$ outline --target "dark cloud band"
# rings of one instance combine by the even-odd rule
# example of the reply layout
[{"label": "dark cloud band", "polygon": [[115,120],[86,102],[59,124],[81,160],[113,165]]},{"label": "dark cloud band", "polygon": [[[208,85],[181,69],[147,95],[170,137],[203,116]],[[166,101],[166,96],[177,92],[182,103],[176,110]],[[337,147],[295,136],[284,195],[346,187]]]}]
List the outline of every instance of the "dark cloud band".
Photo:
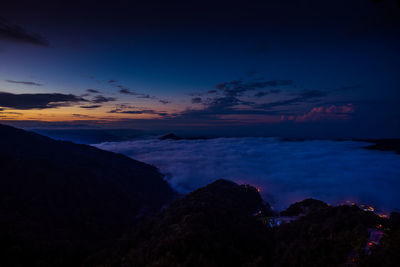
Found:
[{"label": "dark cloud band", "polygon": [[38,86],[42,86],[42,84],[30,81],[21,81],[9,80],[5,80],[6,82],[11,83],[20,84],[27,85]]},{"label": "dark cloud band", "polygon": [[69,106],[78,103],[82,102],[86,102],[88,101],[76,95],[68,94],[53,93],[33,94],[16,94],[5,92],[0,92],[0,105],[1,107],[17,109],[25,110],[32,109],[40,109],[55,108],[63,106]]}]

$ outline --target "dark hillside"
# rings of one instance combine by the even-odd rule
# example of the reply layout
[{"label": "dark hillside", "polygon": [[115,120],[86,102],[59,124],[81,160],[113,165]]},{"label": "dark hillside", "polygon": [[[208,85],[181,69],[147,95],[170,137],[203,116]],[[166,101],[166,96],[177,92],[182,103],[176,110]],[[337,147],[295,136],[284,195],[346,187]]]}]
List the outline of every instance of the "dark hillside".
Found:
[{"label": "dark hillside", "polygon": [[127,225],[131,224],[139,214],[159,208],[173,198],[174,194],[155,167],[131,159],[122,155],[104,151],[87,145],[78,145],[70,142],[56,141],[46,137],[0,124],[0,237],[3,241],[0,251],[0,266],[41,266],[70,266],[79,259],[81,255],[100,247],[102,243],[117,237]]},{"label": "dark hillside", "polygon": [[144,220],[113,249],[91,258],[88,262],[87,266],[243,266],[250,262],[261,260],[260,256],[272,250],[267,248],[273,243],[268,240],[268,234],[263,223],[252,215],[262,207],[262,200],[255,188],[247,186],[240,186],[232,182],[224,180],[219,180],[192,193],[170,205],[167,209],[157,216]]},{"label": "dark hillside", "polygon": [[[356,263],[363,252],[369,236],[368,229],[383,223],[383,219],[371,212],[364,211],[355,206],[345,206],[331,207],[320,201],[309,199],[294,205],[291,210],[296,212],[299,208],[304,215],[291,222],[271,228],[268,223],[271,214],[266,206],[262,204],[259,194],[255,188],[248,186],[241,186],[225,180],[219,180],[188,195],[172,204],[158,215],[144,219],[114,247],[92,256],[86,261],[86,266],[225,266],[343,266],[350,261],[351,264]],[[258,213],[260,209],[265,211]]]}]

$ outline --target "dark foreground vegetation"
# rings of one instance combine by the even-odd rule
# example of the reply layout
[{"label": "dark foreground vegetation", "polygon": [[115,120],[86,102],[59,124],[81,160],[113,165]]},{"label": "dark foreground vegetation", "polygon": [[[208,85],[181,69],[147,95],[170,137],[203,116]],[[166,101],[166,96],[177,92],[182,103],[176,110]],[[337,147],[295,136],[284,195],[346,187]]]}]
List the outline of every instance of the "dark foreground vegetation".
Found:
[{"label": "dark foreground vegetation", "polygon": [[[400,215],[394,212],[389,219],[382,218],[373,212],[364,210],[354,205],[332,207],[321,201],[309,199],[293,204],[278,216],[261,198],[257,190],[251,186],[241,185],[225,180],[219,180],[169,204],[164,210],[160,208],[176,196],[163,180],[156,168],[115,153],[107,152],[89,146],[57,141],[32,133],[5,126],[0,126],[1,169],[0,184],[0,266],[205,266],[398,266],[400,251]],[[385,233],[380,241],[369,246],[371,230],[380,229]],[[271,226],[271,221],[278,218],[292,218],[290,222]]]},{"label": "dark foreground vegetation", "polygon": [[294,204],[285,211],[286,215],[298,216],[296,220],[278,227],[268,227],[268,218],[274,215],[267,205],[264,205],[256,189],[249,186],[240,186],[227,180],[219,180],[175,202],[159,214],[142,220],[113,247],[102,251],[91,257],[85,262],[85,266],[349,266],[368,266],[373,258],[378,258],[371,266],[397,266],[393,264],[379,264],[380,253],[386,253],[387,263],[391,263],[393,257],[397,257],[399,240],[388,241],[388,249],[374,248],[373,256],[367,256],[365,248],[369,237],[369,229],[377,226],[388,227],[394,221],[381,218],[372,212],[364,211],[356,206],[345,206],[331,207],[320,201],[310,199]]}]

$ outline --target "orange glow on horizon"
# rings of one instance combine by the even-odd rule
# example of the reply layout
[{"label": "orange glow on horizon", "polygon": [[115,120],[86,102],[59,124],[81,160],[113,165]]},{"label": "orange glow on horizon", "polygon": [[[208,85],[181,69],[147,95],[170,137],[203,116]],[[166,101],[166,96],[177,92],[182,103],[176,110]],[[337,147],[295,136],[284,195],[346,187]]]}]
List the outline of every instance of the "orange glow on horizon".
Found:
[{"label": "orange glow on horizon", "polygon": [[89,120],[108,121],[117,121],[123,119],[154,119],[161,118],[161,116],[154,114],[136,114],[114,113],[108,113],[112,108],[105,106],[95,109],[85,109],[78,106],[71,106],[65,107],[43,109],[26,109],[28,110],[6,109],[0,111],[0,120],[36,121],[53,122],[58,122],[85,121]]}]

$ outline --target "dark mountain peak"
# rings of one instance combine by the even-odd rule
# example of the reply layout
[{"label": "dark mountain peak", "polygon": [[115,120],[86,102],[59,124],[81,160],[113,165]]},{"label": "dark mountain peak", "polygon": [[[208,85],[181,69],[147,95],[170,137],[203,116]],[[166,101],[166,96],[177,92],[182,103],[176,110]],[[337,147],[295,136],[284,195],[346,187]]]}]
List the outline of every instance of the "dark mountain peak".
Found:
[{"label": "dark mountain peak", "polygon": [[220,208],[225,211],[239,212],[243,212],[247,214],[251,214],[259,210],[262,205],[263,201],[257,189],[249,185],[239,185],[229,180],[219,179],[212,183],[202,188],[201,188],[186,196],[184,201],[190,200],[193,201],[201,201],[202,205],[209,205],[215,208]]},{"label": "dark mountain peak", "polygon": [[88,262],[88,266],[99,266],[102,262],[106,266],[222,266],[242,266],[242,263],[251,261],[253,253],[262,253],[265,247],[258,246],[261,239],[267,240],[265,236],[265,227],[253,214],[262,204],[262,200],[256,189],[249,186],[241,186],[231,181],[220,179],[187,195],[183,198],[174,202],[159,215],[141,222],[124,240],[131,240],[127,243],[120,243],[121,247],[113,252],[106,251],[101,257],[96,256],[93,260]]},{"label": "dark mountain peak", "polygon": [[242,186],[230,180],[224,179],[220,178],[222,179],[218,179],[211,183],[199,189],[200,190],[206,191],[215,190],[221,190],[219,191],[226,190],[241,190],[241,187],[250,187],[252,186],[244,185]]},{"label": "dark mountain peak", "polygon": [[322,201],[310,198],[307,199],[303,200],[304,201],[297,202],[289,206],[286,210],[281,212],[282,217],[283,216],[291,216],[306,215],[306,214],[320,210],[320,209],[328,207],[328,205]]},{"label": "dark mountain peak", "polygon": [[361,140],[364,141],[375,143],[372,145],[370,145],[364,148],[368,149],[373,150],[389,151],[393,151],[399,154],[400,154],[400,139],[380,139],[376,140]]},{"label": "dark mountain peak", "polygon": [[204,140],[211,139],[204,136],[188,136],[184,137],[178,136],[172,133],[168,134],[167,134],[159,138],[161,140]]},{"label": "dark mountain peak", "polygon": [[168,133],[170,134],[167,134],[159,138],[161,140],[180,140],[184,139],[172,133]]},{"label": "dark mountain peak", "polygon": [[[201,188],[194,192],[201,191],[211,191],[215,192],[216,191],[220,191],[221,194],[223,191],[232,190],[230,191],[239,190],[241,186],[230,180],[224,179],[218,179],[213,182]],[[195,193],[192,193],[187,196],[189,196]]]}]

